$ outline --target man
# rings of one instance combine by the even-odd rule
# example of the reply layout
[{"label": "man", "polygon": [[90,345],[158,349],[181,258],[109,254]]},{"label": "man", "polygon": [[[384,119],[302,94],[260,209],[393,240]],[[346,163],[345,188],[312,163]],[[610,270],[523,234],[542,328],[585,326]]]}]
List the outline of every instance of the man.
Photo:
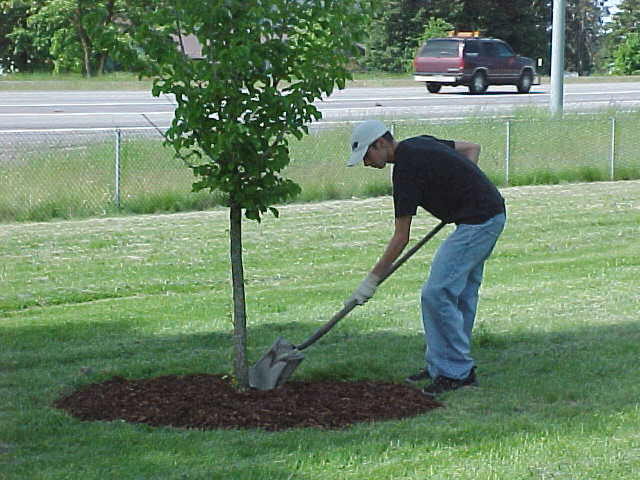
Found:
[{"label": "man", "polygon": [[388,164],[393,164],[393,193],[395,216],[394,232],[382,256],[348,300],[363,304],[373,296],[380,279],[389,269],[408,243],[412,219],[417,212],[417,207],[422,207],[440,220],[457,225],[456,229],[440,246],[434,257],[428,278],[422,289],[421,300],[423,322],[427,347],[426,369],[406,379],[412,383],[431,378],[431,383],[422,390],[427,395],[432,396],[469,385],[476,385],[475,366],[470,353],[471,332],[474,322],[485,260],[489,257],[504,226],[506,218],[504,200],[496,188],[477,165],[481,146],[469,142],[441,140],[430,136],[420,136],[396,142],[382,121],[370,120],[357,125],[352,134],[352,153],[346,165],[353,166],[361,162],[366,166],[381,169]]}]

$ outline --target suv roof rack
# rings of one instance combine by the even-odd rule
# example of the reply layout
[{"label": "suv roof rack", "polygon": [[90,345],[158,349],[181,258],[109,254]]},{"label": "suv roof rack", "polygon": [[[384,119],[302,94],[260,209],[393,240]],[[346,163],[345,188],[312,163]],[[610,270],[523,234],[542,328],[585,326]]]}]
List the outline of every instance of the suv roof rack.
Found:
[{"label": "suv roof rack", "polygon": [[480,31],[463,31],[453,30],[447,32],[448,36],[451,37],[474,38],[480,37]]}]

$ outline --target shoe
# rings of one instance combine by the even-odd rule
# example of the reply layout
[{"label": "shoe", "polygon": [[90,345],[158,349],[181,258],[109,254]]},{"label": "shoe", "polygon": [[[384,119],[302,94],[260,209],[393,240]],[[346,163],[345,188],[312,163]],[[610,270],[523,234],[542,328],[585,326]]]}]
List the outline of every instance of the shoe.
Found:
[{"label": "shoe", "polygon": [[405,379],[405,382],[410,384],[414,384],[431,379],[431,375],[429,374],[428,370],[424,369],[424,370],[410,376]]},{"label": "shoe", "polygon": [[422,393],[428,396],[433,397],[445,392],[454,390],[468,386],[476,386],[477,382],[475,372],[475,367],[473,367],[467,377],[463,379],[454,379],[443,376],[437,376],[432,383],[423,389]]}]

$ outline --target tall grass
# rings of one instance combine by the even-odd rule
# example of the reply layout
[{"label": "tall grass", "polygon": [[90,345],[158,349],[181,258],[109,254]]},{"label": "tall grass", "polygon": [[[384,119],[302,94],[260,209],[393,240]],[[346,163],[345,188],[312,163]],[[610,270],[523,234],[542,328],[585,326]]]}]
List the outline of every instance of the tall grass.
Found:
[{"label": "tall grass", "polygon": [[[5,187],[0,192],[0,222],[113,215],[120,213],[151,213],[207,209],[224,203],[221,194],[191,193],[193,173],[164,146],[155,132],[123,131],[120,153],[120,189],[117,197],[115,186],[115,143],[113,138],[90,134],[69,140],[49,135],[43,140],[30,136],[24,139],[16,150],[4,153],[1,176]],[[426,133],[443,138],[473,141],[482,145],[480,165],[494,183],[501,186],[632,179],[640,178],[640,112],[606,112],[596,115],[567,115],[561,120],[553,119],[535,110],[524,110],[511,120],[477,117],[457,122],[432,122],[399,120],[392,122],[395,136],[399,139]],[[290,139],[291,162],[282,174],[301,185],[302,193],[293,201],[300,202],[369,197],[391,193],[390,168],[383,172],[360,167],[348,168],[345,164],[352,125],[344,124],[315,130],[300,140]],[[615,142],[611,141],[612,121],[615,121]],[[33,148],[32,143],[44,142],[46,148]],[[611,154],[615,167],[611,176]]]}]

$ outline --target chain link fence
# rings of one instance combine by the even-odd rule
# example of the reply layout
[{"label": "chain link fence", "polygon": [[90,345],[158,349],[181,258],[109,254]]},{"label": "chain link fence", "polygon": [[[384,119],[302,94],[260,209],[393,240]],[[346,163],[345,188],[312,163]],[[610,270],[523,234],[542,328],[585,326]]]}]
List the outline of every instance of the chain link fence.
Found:
[{"label": "chain link fence", "polygon": [[[192,193],[193,173],[181,160],[176,159],[172,149],[163,145],[163,138],[155,128],[104,129],[28,131],[0,131],[0,221],[42,220],[111,214],[120,211],[143,213],[210,208],[221,203],[220,196],[204,192]],[[579,181],[595,181],[640,178],[640,114],[611,116],[583,116],[578,118],[527,120],[481,119],[454,122],[392,121],[391,126],[396,139],[427,133],[442,138],[472,141],[482,145],[480,165],[493,181],[500,186]],[[391,193],[389,177],[371,169],[347,168],[345,164],[352,123],[316,124],[310,133],[301,140],[290,140],[291,162],[284,174],[302,186],[302,193],[298,200],[307,201],[343,198]]]}]

